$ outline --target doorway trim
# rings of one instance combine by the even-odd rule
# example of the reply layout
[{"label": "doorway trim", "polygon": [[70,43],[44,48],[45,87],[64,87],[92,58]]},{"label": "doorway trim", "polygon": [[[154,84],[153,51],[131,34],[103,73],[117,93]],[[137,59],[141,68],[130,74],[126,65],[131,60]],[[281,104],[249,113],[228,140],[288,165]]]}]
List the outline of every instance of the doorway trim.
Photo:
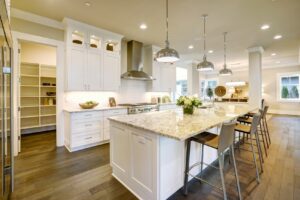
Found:
[{"label": "doorway trim", "polygon": [[19,119],[18,104],[18,90],[16,89],[19,85],[19,68],[18,64],[19,62],[18,49],[20,40],[24,40],[30,42],[38,43],[51,46],[56,47],[56,80],[57,84],[56,91],[56,146],[64,146],[64,120],[63,116],[64,98],[64,66],[65,60],[64,41],[61,41],[43,37],[26,33],[18,32],[14,31],[12,32],[13,38],[13,65],[15,72],[13,76],[13,85],[14,89],[13,98],[13,109],[14,131],[14,147],[14,155],[17,156],[18,154],[18,131],[20,131],[17,123]]}]

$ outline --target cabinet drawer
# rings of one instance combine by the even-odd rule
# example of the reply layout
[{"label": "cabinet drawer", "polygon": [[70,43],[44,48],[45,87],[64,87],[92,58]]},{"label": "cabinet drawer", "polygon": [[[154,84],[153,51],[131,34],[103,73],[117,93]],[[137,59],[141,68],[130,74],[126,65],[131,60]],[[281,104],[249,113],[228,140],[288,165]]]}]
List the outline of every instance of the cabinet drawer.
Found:
[{"label": "cabinet drawer", "polygon": [[127,109],[110,109],[112,110],[107,110],[103,111],[103,115],[106,116],[112,116],[119,115],[123,115],[127,114]]},{"label": "cabinet drawer", "polygon": [[72,134],[94,130],[102,130],[103,126],[103,121],[101,120],[97,120],[99,121],[84,121],[80,122],[76,121],[72,122]]},{"label": "cabinet drawer", "polygon": [[74,140],[72,142],[72,147],[76,147],[80,146],[85,145],[96,143],[101,141],[102,139],[100,134],[90,134],[92,135],[87,135],[79,137],[74,138]]},{"label": "cabinet drawer", "polygon": [[88,111],[90,112],[85,112],[73,113],[72,116],[72,121],[75,120],[73,121],[89,120],[94,120],[101,119],[103,115],[102,111]]}]

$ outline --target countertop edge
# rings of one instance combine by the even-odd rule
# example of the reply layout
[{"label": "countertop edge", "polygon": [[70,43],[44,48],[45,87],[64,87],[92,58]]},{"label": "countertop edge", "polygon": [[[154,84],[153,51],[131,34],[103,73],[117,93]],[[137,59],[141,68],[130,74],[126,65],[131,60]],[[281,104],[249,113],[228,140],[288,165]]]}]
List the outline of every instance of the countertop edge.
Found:
[{"label": "countertop edge", "polygon": [[112,110],[123,109],[127,109],[127,107],[123,106],[118,106],[116,107],[100,107],[96,108],[98,107],[92,109],[88,109],[74,108],[64,108],[63,111],[66,112],[70,113],[83,112],[88,112],[99,111]]}]

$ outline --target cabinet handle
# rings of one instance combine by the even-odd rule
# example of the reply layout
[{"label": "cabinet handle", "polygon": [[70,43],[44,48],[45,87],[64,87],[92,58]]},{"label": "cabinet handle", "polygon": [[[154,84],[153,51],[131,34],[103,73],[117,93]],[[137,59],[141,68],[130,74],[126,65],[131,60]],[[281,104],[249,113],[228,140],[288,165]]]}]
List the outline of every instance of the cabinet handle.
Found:
[{"label": "cabinet handle", "polygon": [[138,138],[138,142],[141,144],[146,144],[146,139],[143,137],[139,136]]},{"label": "cabinet handle", "polygon": [[89,140],[87,139],[92,139],[92,137],[87,137],[84,139]]}]

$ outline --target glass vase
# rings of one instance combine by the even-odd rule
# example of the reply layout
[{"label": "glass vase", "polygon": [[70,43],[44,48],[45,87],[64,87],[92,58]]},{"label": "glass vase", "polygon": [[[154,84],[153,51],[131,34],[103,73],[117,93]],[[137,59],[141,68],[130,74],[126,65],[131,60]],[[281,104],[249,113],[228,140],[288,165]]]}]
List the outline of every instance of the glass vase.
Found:
[{"label": "glass vase", "polygon": [[186,114],[192,115],[194,112],[194,107],[192,106],[190,107],[183,107],[183,113]]}]

